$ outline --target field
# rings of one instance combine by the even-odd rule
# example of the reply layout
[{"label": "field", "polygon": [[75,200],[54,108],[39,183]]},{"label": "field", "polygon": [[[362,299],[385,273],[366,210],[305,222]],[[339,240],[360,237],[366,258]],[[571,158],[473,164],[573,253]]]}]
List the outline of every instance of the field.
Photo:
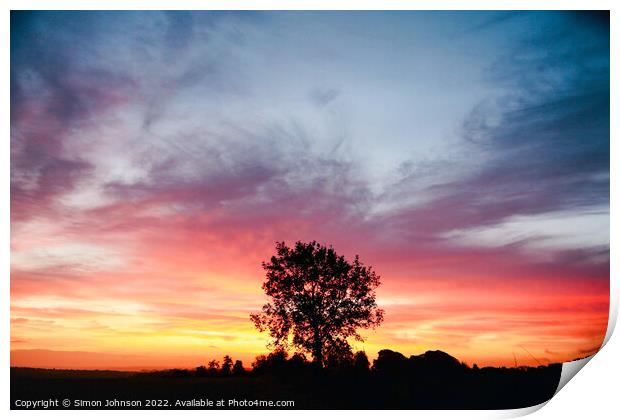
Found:
[{"label": "field", "polygon": [[397,358],[393,352],[386,355],[367,370],[343,369],[337,370],[317,369],[308,364],[295,364],[285,360],[279,365],[274,364],[238,375],[202,375],[194,370],[174,370],[150,372],[84,371],[11,368],[11,408],[16,409],[32,408],[65,409],[254,409],[259,408],[292,409],[484,409],[521,408],[542,403],[553,396],[560,378],[561,368],[560,364],[530,368],[472,368],[447,359],[438,361]]}]

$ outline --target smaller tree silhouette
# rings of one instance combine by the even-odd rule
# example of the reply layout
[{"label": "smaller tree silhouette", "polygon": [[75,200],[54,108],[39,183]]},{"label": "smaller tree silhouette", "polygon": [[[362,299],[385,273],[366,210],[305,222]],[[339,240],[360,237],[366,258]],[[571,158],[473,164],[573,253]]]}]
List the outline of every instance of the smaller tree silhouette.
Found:
[{"label": "smaller tree silhouette", "polygon": [[232,370],[233,362],[232,358],[228,355],[224,355],[223,362],[221,368],[221,372],[223,376],[228,376],[231,374]]},{"label": "smaller tree silhouette", "polygon": [[208,368],[207,370],[210,376],[216,376],[218,373],[220,368],[220,364],[217,360],[213,359],[208,364]]}]

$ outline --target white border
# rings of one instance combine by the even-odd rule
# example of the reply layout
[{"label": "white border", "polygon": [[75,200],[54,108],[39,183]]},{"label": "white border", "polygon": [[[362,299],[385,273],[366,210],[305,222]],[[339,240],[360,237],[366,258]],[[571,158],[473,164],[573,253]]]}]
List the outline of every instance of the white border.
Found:
[{"label": "white border", "polygon": [[[43,9],[54,10],[161,10],[203,9],[220,10],[338,10],[342,9],[365,10],[393,9],[398,10],[511,10],[515,9],[572,10],[611,10],[611,115],[618,115],[618,61],[620,57],[618,39],[618,8],[612,7],[619,2],[592,0],[587,1],[559,0],[494,1],[490,0],[460,1],[437,0],[433,1],[373,0],[346,1],[322,0],[212,0],[208,1],[192,0],[21,0],[2,1],[0,46],[2,65],[0,71],[3,89],[2,113],[3,141],[0,147],[0,195],[3,201],[0,210],[2,220],[9,221],[10,149],[9,135],[10,79],[9,10]],[[617,265],[613,261],[619,261],[620,254],[612,246],[611,253],[611,286],[610,318],[604,349],[593,358],[593,371],[571,384],[548,403],[549,407],[535,413],[540,418],[579,418],[596,412],[595,418],[614,418],[618,408],[614,391],[619,363],[614,353],[618,353],[617,339],[609,343],[618,315],[618,296]],[[0,263],[4,271],[0,304],[3,313],[0,352],[0,391],[2,395],[2,411],[8,411],[9,418],[32,418],[41,416],[69,418],[98,417],[109,417],[112,413],[108,411],[79,412],[75,411],[9,411],[9,387],[10,345],[10,300],[9,266],[10,252],[10,224],[5,222],[1,228],[5,239],[0,256]],[[395,418],[502,418],[520,416],[536,411],[547,403],[534,407],[516,410],[480,411],[389,411],[388,416]],[[343,416],[341,412],[296,411],[292,413],[284,411],[254,411],[243,414],[239,411],[185,411],[182,416],[228,418],[246,415],[258,419],[269,419],[289,417],[313,418],[317,416]],[[618,119],[611,118],[611,186],[611,215],[618,206],[617,186],[618,175],[614,168],[618,153]],[[169,418],[171,411],[113,411],[114,417],[127,418]],[[352,411],[347,414],[369,419],[378,416],[376,411]],[[611,232],[618,232],[618,224],[610,217]],[[567,376],[569,370],[563,369],[563,377]]]}]

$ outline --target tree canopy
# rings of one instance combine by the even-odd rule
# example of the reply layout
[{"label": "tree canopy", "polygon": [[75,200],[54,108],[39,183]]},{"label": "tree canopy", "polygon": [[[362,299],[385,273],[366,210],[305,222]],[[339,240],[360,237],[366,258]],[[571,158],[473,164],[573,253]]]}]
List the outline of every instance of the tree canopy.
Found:
[{"label": "tree canopy", "polygon": [[261,313],[251,314],[251,320],[260,331],[268,331],[273,340],[270,344],[275,347],[294,347],[311,354],[315,363],[322,366],[327,356],[337,357],[352,352],[348,339],[364,340],[357,330],[377,327],[383,321],[383,310],[377,307],[375,290],[380,284],[380,278],[373,270],[360,262],[358,256],[351,262],[336,253],[332,247],[319,244],[315,241],[307,243],[298,241],[293,247],[289,247],[283,242],[276,243],[276,255],[262,265],[266,272],[266,280],[262,287],[271,301],[263,306]]}]

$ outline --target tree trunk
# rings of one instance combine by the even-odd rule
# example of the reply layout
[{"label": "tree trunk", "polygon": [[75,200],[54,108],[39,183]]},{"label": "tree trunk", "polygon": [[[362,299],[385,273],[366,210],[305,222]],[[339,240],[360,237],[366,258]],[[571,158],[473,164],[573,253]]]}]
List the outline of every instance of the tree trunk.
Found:
[{"label": "tree trunk", "polygon": [[319,367],[323,367],[323,359],[322,344],[320,336],[320,330],[317,324],[314,327],[314,332],[313,353],[312,351],[313,358],[313,362]]}]

